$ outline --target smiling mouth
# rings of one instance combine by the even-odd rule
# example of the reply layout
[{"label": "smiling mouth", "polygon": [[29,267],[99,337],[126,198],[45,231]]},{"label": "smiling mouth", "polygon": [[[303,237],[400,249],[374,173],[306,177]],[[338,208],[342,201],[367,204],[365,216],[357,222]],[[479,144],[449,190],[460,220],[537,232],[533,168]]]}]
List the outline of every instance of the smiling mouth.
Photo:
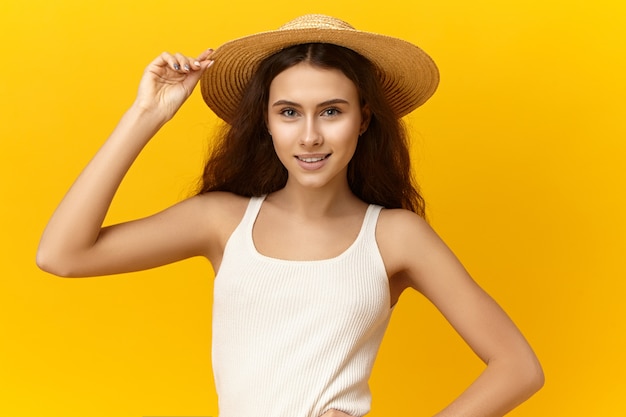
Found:
[{"label": "smiling mouth", "polygon": [[303,162],[309,163],[313,163],[321,161],[329,157],[331,155],[329,154],[322,156],[310,157],[296,156],[297,159]]}]

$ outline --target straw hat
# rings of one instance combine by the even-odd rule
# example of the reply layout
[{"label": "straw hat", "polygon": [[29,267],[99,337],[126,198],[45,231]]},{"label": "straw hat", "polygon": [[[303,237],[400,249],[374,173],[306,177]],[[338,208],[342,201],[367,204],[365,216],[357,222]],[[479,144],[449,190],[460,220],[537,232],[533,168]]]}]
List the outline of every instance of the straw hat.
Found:
[{"label": "straw hat", "polygon": [[399,117],[406,115],[422,104],[435,92],[439,79],[437,67],[429,56],[416,46],[403,40],[383,35],[360,31],[345,22],[333,17],[312,14],[299,17],[285,24],[277,30],[259,33],[230,41],[217,48],[211,58],[215,61],[213,66],[202,75],[201,90],[204,100],[217,116],[228,122],[234,119],[237,106],[248,82],[261,61],[271,55],[293,45],[308,43],[329,43],[345,47],[353,50],[370,60],[378,70],[383,90],[392,108]]}]

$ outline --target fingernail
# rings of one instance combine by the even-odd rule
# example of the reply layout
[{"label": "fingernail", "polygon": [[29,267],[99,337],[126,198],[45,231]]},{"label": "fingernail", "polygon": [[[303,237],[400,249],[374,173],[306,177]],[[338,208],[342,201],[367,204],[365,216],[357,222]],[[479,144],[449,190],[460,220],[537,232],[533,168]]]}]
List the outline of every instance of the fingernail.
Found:
[{"label": "fingernail", "polygon": [[188,71],[190,70],[190,68],[188,64],[185,64],[184,67],[185,70]]},{"label": "fingernail", "polygon": [[173,65],[174,70],[175,69],[176,70],[180,70],[180,65],[176,63]]},{"label": "fingernail", "polygon": [[193,64],[195,66],[200,66],[201,65],[200,62],[196,61],[194,61]]},{"label": "fingernail", "polygon": [[212,66],[214,63],[214,62],[212,59],[207,66],[207,68]]}]

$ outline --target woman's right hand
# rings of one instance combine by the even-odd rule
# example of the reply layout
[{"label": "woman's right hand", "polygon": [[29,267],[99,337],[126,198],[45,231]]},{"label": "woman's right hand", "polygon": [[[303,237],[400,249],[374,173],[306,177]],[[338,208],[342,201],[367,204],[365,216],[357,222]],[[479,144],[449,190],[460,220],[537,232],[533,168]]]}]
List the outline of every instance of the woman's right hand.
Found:
[{"label": "woman's right hand", "polygon": [[[51,218],[42,236],[37,256],[37,262],[41,269],[62,276],[89,276],[125,272],[147,268],[197,255],[205,247],[204,236],[194,234],[196,229],[207,230],[197,224],[204,221],[202,200],[194,199],[162,214],[145,219],[104,228],[103,223],[113,197],[121,182],[134,160],[160,127],[172,117],[192,92],[202,74],[211,64],[212,50],[207,50],[196,59],[177,54],[163,53],[148,65],[141,80],[137,97],[131,108],[124,115],[108,139],[74,183]],[[173,239],[174,234],[182,239]]]},{"label": "woman's right hand", "polygon": [[145,70],[139,86],[138,93],[134,105],[157,116],[165,122],[171,119],[185,101],[191,94],[203,73],[214,62],[209,58],[214,50],[208,49],[195,59],[178,53],[174,54],[164,52],[152,61]]}]

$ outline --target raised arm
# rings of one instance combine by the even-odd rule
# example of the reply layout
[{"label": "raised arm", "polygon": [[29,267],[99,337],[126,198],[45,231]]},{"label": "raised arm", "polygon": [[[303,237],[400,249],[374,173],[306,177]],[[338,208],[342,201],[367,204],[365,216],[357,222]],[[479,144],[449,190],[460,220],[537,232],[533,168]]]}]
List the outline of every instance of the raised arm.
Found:
[{"label": "raised arm", "polygon": [[148,65],[141,80],[136,100],[124,115],[108,139],[76,180],[52,216],[42,236],[37,255],[37,264],[44,270],[62,276],[89,276],[131,271],[155,266],[196,254],[197,236],[192,234],[183,236],[183,232],[195,230],[192,213],[199,211],[200,198],[193,198],[150,218],[108,228],[101,227],[114,195],[126,173],[140,152],[158,130],[170,120],[189,96],[203,73],[211,64],[211,49],[194,59],[178,54],[174,55],[163,53]]},{"label": "raised arm", "polygon": [[378,237],[382,252],[396,286],[400,284],[401,289],[410,287],[422,293],[436,306],[455,329],[487,366],[479,377],[454,401],[435,416],[440,417],[489,417],[502,416],[527,399],[543,385],[544,377],[539,361],[524,337],[513,322],[492,298],[477,285],[454,255],[424,220],[410,212],[399,210],[388,210],[380,217]]}]

